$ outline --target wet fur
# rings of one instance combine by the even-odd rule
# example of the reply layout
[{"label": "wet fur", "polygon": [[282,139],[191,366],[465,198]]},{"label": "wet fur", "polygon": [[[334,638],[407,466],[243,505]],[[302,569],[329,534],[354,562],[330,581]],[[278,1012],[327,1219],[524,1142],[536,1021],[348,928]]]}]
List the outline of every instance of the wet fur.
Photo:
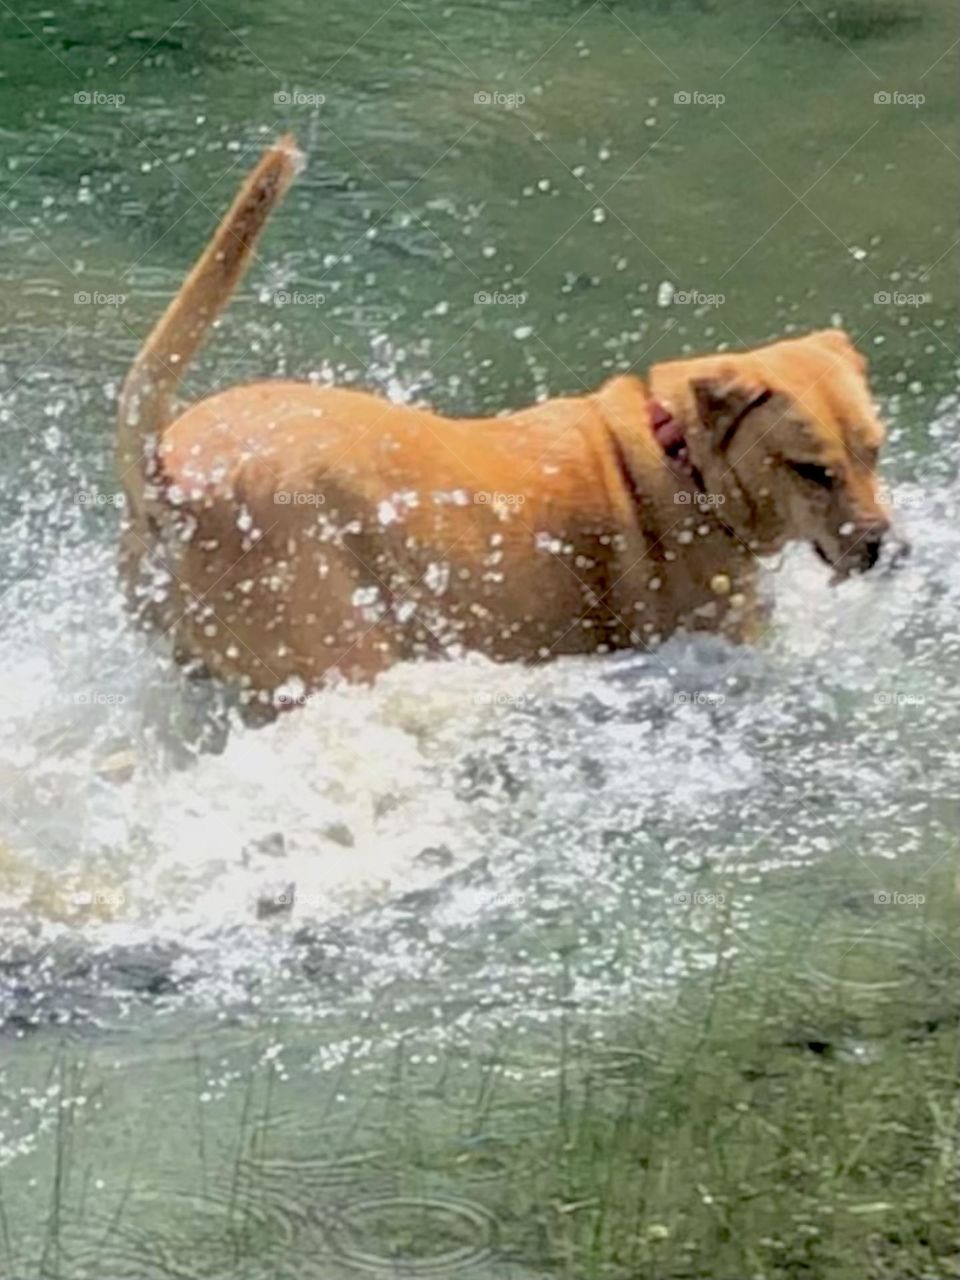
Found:
[{"label": "wet fur", "polygon": [[[118,463],[128,499],[121,561],[134,606],[145,620],[172,633],[178,655],[270,704],[281,685],[294,695],[320,686],[333,673],[367,679],[396,661],[473,649],[502,662],[652,646],[678,629],[710,630],[740,641],[757,634],[757,557],[799,538],[816,544],[842,575],[861,566],[864,539],[876,543],[888,525],[876,491],[874,464],[884,434],[871,405],[862,359],[839,330],[827,330],[761,348],[654,365],[646,382],[629,375],[614,378],[590,395],[552,400],[494,419],[454,419],[357,391],[275,380],[234,387],[197,402],[171,421],[169,402],[190,359],[239,280],[263,225],[297,170],[297,153],[289,137],[270,149],[247,180],[213,239],[139,355],[124,387],[119,414]],[[650,430],[650,397],[667,406],[684,430],[692,466],[679,468],[667,459]],[[830,497],[807,490],[788,464],[795,453],[831,468],[838,478]]]}]

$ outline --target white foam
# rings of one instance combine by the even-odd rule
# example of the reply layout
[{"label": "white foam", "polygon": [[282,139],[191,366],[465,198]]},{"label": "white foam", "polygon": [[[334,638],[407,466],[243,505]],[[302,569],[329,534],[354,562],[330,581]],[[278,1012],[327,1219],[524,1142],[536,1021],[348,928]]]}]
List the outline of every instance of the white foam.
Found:
[{"label": "white foam", "polygon": [[758,765],[746,742],[752,708],[717,732],[701,707],[676,702],[677,682],[710,689],[759,666],[774,680],[800,663],[818,664],[850,688],[904,666],[896,639],[932,575],[937,579],[937,610],[955,610],[960,590],[960,525],[951,517],[952,488],[942,485],[919,498],[904,487],[902,519],[919,552],[895,577],[873,575],[833,590],[809,550],[798,549],[775,580],[776,627],[763,652],[728,651],[715,640],[674,641],[656,655],[561,661],[539,668],[502,667],[472,656],[450,663],[396,668],[371,687],[333,687],[264,729],[231,726],[222,751],[191,745],[203,716],[183,678],[170,670],[163,641],[153,647],[130,626],[114,582],[113,551],[86,543],[67,550],[51,565],[39,590],[10,593],[0,649],[0,847],[6,847],[5,898],[8,907],[44,914],[38,875],[76,892],[113,893],[102,914],[140,935],[194,936],[256,921],[257,903],[296,886],[291,922],[323,919],[435,882],[482,856],[523,856],[525,833],[545,821],[609,824],[617,813],[636,828],[666,804],[689,813],[706,797],[746,789],[756,781]]}]

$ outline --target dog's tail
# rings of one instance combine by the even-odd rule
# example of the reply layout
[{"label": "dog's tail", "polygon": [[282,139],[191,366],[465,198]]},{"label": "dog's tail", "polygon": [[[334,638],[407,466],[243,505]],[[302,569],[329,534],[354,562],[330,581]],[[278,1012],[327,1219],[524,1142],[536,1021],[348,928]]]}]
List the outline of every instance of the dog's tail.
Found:
[{"label": "dog's tail", "polygon": [[159,474],[157,451],[163,429],[168,424],[170,396],[217,316],[222,312],[246,268],[261,230],[300,168],[301,158],[292,135],[285,135],[268,149],[245,181],[213,237],[138,354],[123,385],[119,402],[116,464],[127,499],[126,521],[128,533],[146,542],[150,510],[157,503]]}]

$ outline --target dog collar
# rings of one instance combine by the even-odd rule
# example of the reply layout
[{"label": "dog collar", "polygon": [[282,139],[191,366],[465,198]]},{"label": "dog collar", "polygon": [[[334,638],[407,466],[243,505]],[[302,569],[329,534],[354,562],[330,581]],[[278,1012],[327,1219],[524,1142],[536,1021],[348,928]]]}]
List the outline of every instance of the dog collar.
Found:
[{"label": "dog collar", "polygon": [[672,413],[658,401],[650,399],[649,404],[650,422],[653,435],[663,452],[672,460],[685,467],[689,466],[687,446],[682,426]]},{"label": "dog collar", "polygon": [[654,438],[667,459],[702,492],[704,488],[703,478],[690,459],[689,452],[682,424],[663,404],[651,398],[648,403],[651,429]]}]

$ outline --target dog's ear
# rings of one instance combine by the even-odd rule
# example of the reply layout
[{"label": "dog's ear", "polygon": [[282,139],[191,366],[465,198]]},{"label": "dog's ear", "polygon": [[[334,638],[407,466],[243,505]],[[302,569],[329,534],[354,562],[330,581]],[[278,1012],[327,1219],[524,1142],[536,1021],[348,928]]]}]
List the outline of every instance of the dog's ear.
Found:
[{"label": "dog's ear", "polygon": [[716,450],[722,452],[729,446],[741,422],[748,412],[768,400],[772,394],[770,390],[756,382],[743,380],[731,372],[710,377],[694,379],[691,384],[699,424]]},{"label": "dog's ear", "polygon": [[811,340],[817,342],[834,356],[840,357],[849,363],[860,373],[864,373],[867,366],[866,358],[860,353],[849,336],[844,330],[837,328],[816,331],[808,336]]}]

